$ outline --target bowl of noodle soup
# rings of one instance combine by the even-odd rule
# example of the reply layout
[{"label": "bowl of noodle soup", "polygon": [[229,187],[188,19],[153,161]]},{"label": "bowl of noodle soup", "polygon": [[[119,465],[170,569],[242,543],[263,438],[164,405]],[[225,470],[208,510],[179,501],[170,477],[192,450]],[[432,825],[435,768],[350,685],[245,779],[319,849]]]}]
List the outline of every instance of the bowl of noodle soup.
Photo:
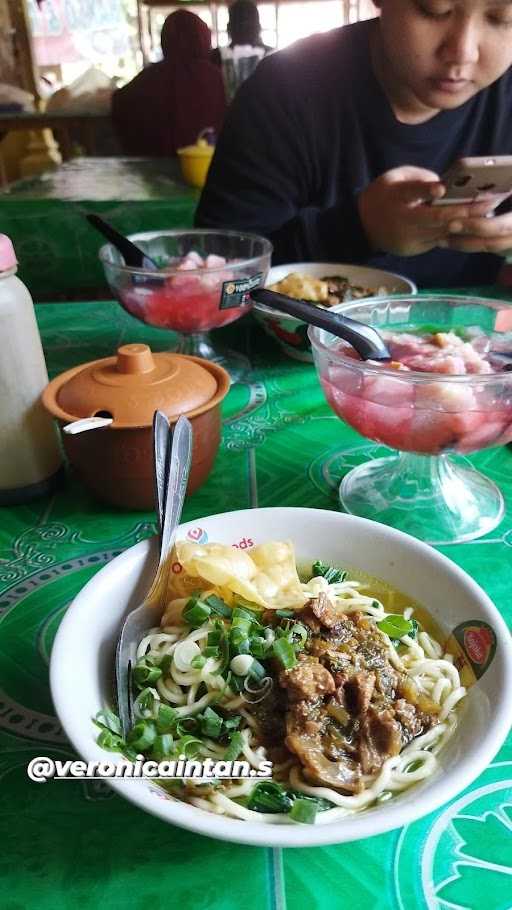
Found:
[{"label": "bowl of noodle soup", "polygon": [[[83,759],[121,765],[124,757],[169,760],[224,762],[213,781],[198,774],[186,780],[110,778],[107,782],[124,797],[163,820],[206,835],[230,841],[267,846],[309,846],[350,841],[400,827],[436,809],[471,783],[493,758],[508,733],[511,715],[505,699],[512,686],[512,648],[507,627],[487,595],[469,576],[436,550],[401,532],[361,518],[323,510],[292,508],[268,508],[226,513],[184,524],[179,528],[170,575],[169,597],[156,621],[139,640],[135,672],[134,726],[124,741],[116,724],[113,679],[115,646],[124,615],[144,600],[157,559],[157,539],[145,540],[113,559],[77,595],[61,624],[53,647],[50,677],[55,709],[70,741]],[[223,768],[229,761],[246,771],[247,777],[223,777]]]}]

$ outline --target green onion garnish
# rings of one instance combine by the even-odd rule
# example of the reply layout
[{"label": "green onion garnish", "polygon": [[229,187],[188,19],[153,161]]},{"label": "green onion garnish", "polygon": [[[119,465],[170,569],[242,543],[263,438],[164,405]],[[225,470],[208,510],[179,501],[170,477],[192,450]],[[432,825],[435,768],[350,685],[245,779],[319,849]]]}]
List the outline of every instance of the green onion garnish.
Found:
[{"label": "green onion garnish", "polygon": [[235,715],[229,718],[224,719],[224,730],[229,731],[236,730],[239,726],[241,722],[242,718],[240,715]]},{"label": "green onion garnish", "polygon": [[191,668],[196,669],[202,669],[206,663],[207,657],[202,654],[193,658],[190,663]]},{"label": "green onion garnish", "polygon": [[159,704],[159,700],[152,689],[148,687],[142,690],[136,698],[133,704],[134,712],[135,716],[144,718],[153,717],[157,712]]},{"label": "green onion garnish", "polygon": [[175,726],[178,716],[173,708],[167,705],[160,704],[158,710],[157,716],[155,721],[157,733],[162,734],[170,733]]},{"label": "green onion garnish", "polygon": [[121,735],[122,730],[120,720],[116,714],[107,708],[98,712],[93,720],[96,725],[116,734]]},{"label": "green onion garnish", "polygon": [[267,671],[263,665],[259,661],[254,658],[252,662],[247,675],[252,678],[259,681],[268,675]]},{"label": "green onion garnish", "polygon": [[200,717],[199,717],[200,731],[204,736],[215,739],[219,738],[221,734],[223,723],[223,718],[208,706]]},{"label": "green onion garnish", "polygon": [[233,761],[237,759],[243,748],[244,742],[241,732],[236,731],[231,736],[229,744],[224,755],[224,761]]},{"label": "green onion garnish", "polygon": [[124,744],[122,738],[118,735],[107,729],[102,729],[97,738],[97,744],[102,748],[109,751],[118,752],[122,752]]},{"label": "green onion garnish", "polygon": [[308,824],[312,824],[315,822],[317,811],[316,801],[303,798],[297,798],[293,803],[292,807],[289,813],[289,818],[296,822]]},{"label": "green onion garnish", "polygon": [[167,654],[160,660],[159,667],[162,673],[163,677],[167,676],[169,673],[172,665],[173,659],[172,654]]},{"label": "green onion garnish", "polygon": [[285,813],[289,811],[293,805],[293,801],[286,791],[279,783],[272,781],[262,781],[256,784],[249,797],[247,803],[247,808],[254,811],[268,813]]},{"label": "green onion garnish", "polygon": [[230,618],[232,614],[232,611],[223,600],[215,595],[210,595],[209,597],[205,598],[204,603],[211,608],[212,613],[222,616],[226,618]]},{"label": "green onion garnish", "polygon": [[142,659],[138,661],[133,669],[133,677],[136,684],[141,689],[146,686],[150,686],[162,676],[162,669],[154,663],[152,659],[144,656]]},{"label": "green onion garnish", "polygon": [[[207,659],[210,658],[214,658],[216,659],[220,657],[220,650],[218,646],[207,646],[203,651],[203,657]],[[194,666],[193,660],[190,666]],[[198,660],[195,657],[194,660]]]},{"label": "green onion garnish", "polygon": [[249,652],[253,657],[260,658],[264,658],[269,655],[270,645],[263,636],[251,636],[248,642]]},{"label": "green onion garnish", "polygon": [[173,752],[173,746],[174,744],[172,735],[168,734],[164,734],[156,737],[152,747],[150,755],[152,759],[159,761],[169,757]]},{"label": "green onion garnish", "polygon": [[295,646],[296,650],[301,650],[304,646],[307,640],[308,636],[308,631],[305,626],[301,623],[296,623],[291,627],[290,632],[292,637],[292,641]]},{"label": "green onion garnish", "polygon": [[183,618],[188,625],[192,626],[192,628],[199,628],[209,618],[211,611],[210,607],[196,598],[191,598],[187,603],[183,611]]},{"label": "green onion garnish", "polygon": [[313,577],[323,576],[329,583],[339,583],[345,580],[347,576],[347,572],[324,564],[320,561],[316,561],[312,566]]},{"label": "green onion garnish", "polygon": [[134,725],[128,734],[127,739],[128,746],[138,752],[143,752],[152,746],[157,736],[156,727],[152,721],[142,720]]},{"label": "green onion garnish", "polygon": [[284,637],[276,639],[273,644],[272,651],[273,655],[278,659],[284,669],[291,669],[297,664],[297,660],[294,647],[288,639]]},{"label": "green onion garnish", "polygon": [[276,610],[275,613],[276,616],[282,618],[291,618],[295,615],[293,610],[287,610],[283,609],[281,610]]},{"label": "green onion garnish", "polygon": [[197,717],[186,716],[179,719],[176,724],[176,733],[178,737],[182,737],[188,734],[197,733],[198,731],[198,725],[199,723]]},{"label": "green onion garnish", "polygon": [[201,740],[192,736],[184,736],[176,742],[175,750],[177,754],[184,754],[186,758],[195,758],[199,753],[203,744]]}]

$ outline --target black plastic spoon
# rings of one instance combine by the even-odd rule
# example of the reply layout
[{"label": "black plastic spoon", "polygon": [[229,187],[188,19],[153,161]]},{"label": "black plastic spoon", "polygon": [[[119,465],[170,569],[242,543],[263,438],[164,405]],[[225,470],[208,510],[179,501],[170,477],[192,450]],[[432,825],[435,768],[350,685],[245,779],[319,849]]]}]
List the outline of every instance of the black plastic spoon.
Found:
[{"label": "black plastic spoon", "polygon": [[158,271],[159,268],[156,262],[152,259],[131,241],[115,229],[101,217],[93,213],[88,213],[86,217],[89,223],[116,247],[123,256],[125,263],[128,267],[145,269]]},{"label": "black plastic spoon", "polygon": [[261,287],[250,292],[252,300],[273,309],[295,317],[307,323],[323,329],[349,342],[363,360],[390,361],[392,358],[384,341],[378,332],[372,327],[368,325],[302,300],[297,300]]}]

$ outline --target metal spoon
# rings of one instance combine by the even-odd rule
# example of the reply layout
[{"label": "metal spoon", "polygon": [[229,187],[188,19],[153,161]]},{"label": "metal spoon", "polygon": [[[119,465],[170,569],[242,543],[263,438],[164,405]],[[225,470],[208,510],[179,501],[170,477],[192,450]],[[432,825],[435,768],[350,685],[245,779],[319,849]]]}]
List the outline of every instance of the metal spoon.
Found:
[{"label": "metal spoon", "polygon": [[270,308],[293,316],[307,323],[321,328],[349,342],[363,360],[390,361],[392,358],[384,341],[378,332],[372,327],[368,325],[302,300],[297,300],[261,287],[251,291],[251,299]]},{"label": "metal spoon", "polygon": [[127,266],[131,267],[158,271],[159,268],[156,262],[130,240],[121,234],[106,221],[96,214],[92,213],[88,213],[86,217],[89,223],[114,245],[122,255]]},{"label": "metal spoon", "polygon": [[168,421],[164,413],[156,411],[153,424],[155,461],[155,483],[157,491],[157,507],[163,516],[161,523],[160,555],[156,575],[152,585],[142,604],[129,613],[124,622],[118,641],[116,653],[116,681],[118,708],[124,739],[132,725],[132,708],[133,700],[132,671],[136,661],[137,646],[144,632],[159,622],[167,586],[169,570],[169,557],[174,541],[182,510],[190,468],[192,449],[192,429],[189,420],[183,416],[178,419],[172,435],[172,446],[169,453],[169,432]]}]

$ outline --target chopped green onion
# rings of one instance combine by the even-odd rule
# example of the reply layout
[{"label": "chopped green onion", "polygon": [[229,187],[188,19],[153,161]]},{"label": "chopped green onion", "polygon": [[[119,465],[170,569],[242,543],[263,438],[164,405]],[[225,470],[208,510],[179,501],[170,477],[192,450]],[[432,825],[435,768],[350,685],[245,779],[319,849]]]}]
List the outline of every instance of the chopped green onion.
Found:
[{"label": "chopped green onion", "polygon": [[232,612],[232,624],[235,625],[235,620],[244,620],[248,622],[259,626],[260,624],[258,615],[251,610],[240,606],[236,606]]},{"label": "chopped green onion", "polygon": [[105,728],[102,729],[97,738],[97,744],[102,748],[108,751],[118,752],[122,752],[124,744],[122,739],[122,737]]},{"label": "chopped green onion", "polygon": [[156,737],[152,747],[150,755],[152,759],[160,761],[170,756],[173,752],[173,746],[174,744],[172,735],[168,734],[164,734]]},{"label": "chopped green onion", "polygon": [[177,754],[184,754],[186,758],[193,758],[198,755],[203,744],[201,740],[192,736],[183,736],[176,744],[175,750]]},{"label": "chopped green onion", "polygon": [[248,638],[251,630],[251,622],[245,618],[235,617],[232,622],[230,634],[230,640],[232,644],[235,641],[240,641],[244,638]]},{"label": "chopped green onion", "polygon": [[293,801],[287,792],[279,783],[272,781],[262,781],[256,784],[249,797],[246,805],[248,809],[258,812],[271,813],[286,813],[293,807]]},{"label": "chopped green onion", "polygon": [[169,674],[172,665],[173,659],[172,654],[166,654],[159,663],[159,667],[162,673],[163,678]]},{"label": "chopped green onion", "polygon": [[254,657],[248,671],[248,676],[258,681],[262,679],[268,675],[267,671],[263,665],[257,660]]},{"label": "chopped green onion", "polygon": [[325,578],[329,584],[343,582],[347,576],[347,572],[324,564],[320,561],[316,561],[312,567],[313,577],[317,577],[320,576]]},{"label": "chopped green onion", "polygon": [[154,723],[146,720],[142,720],[134,725],[128,734],[127,739],[127,745],[138,752],[143,752],[152,746],[157,736],[156,727]]},{"label": "chopped green onion", "polygon": [[133,669],[133,677],[137,686],[142,689],[146,686],[150,686],[162,676],[162,669],[154,663],[152,659],[147,657],[145,657],[138,661]]},{"label": "chopped green onion", "polygon": [[291,627],[290,632],[292,637],[292,641],[296,649],[301,650],[304,646],[307,640],[308,636],[308,631],[305,626],[301,623],[296,623]]},{"label": "chopped green onion", "polygon": [[291,669],[296,665],[297,661],[294,648],[293,646],[287,638],[282,637],[275,640],[273,644],[272,651],[273,655],[278,659],[284,669]]},{"label": "chopped green onion", "polygon": [[388,614],[383,620],[377,623],[377,627],[384,633],[389,636],[392,640],[398,640],[404,636],[409,634],[414,630],[413,621],[404,619],[403,615],[397,614]]},{"label": "chopped green onion", "polygon": [[173,708],[167,705],[160,704],[158,710],[156,721],[156,727],[158,734],[163,734],[170,733],[175,726],[178,716]]},{"label": "chopped green onion", "polygon": [[240,732],[236,731],[231,735],[228,747],[224,755],[224,761],[233,761],[237,759],[243,748],[244,744],[244,740]]},{"label": "chopped green onion", "polygon": [[98,726],[121,736],[122,731],[121,727],[121,723],[118,716],[108,708],[98,711],[94,719],[94,723]]},{"label": "chopped green onion", "polygon": [[196,598],[191,598],[187,603],[183,611],[183,618],[188,625],[192,626],[192,628],[198,628],[206,622],[211,613],[210,607],[200,601]]},{"label": "chopped green onion", "polygon": [[248,674],[255,659],[249,654],[238,654],[230,661],[230,669],[237,675],[243,677]]},{"label": "chopped green onion", "polygon": [[238,676],[229,670],[226,675],[226,686],[228,686],[234,694],[239,694],[244,691],[244,687],[245,677]]},{"label": "chopped green onion", "polygon": [[293,610],[287,610],[283,609],[281,610],[276,610],[275,613],[276,616],[282,618],[291,618],[295,615]]},{"label": "chopped green onion", "polygon": [[223,723],[223,718],[208,706],[199,718],[200,732],[205,736],[215,739],[219,738],[221,734]]},{"label": "chopped green onion", "polygon": [[259,622],[259,618],[264,608],[261,606],[253,603],[246,600],[241,596],[237,595],[235,610],[237,608],[245,610],[249,614],[254,617],[254,622]]},{"label": "chopped green onion", "polygon": [[137,717],[145,718],[152,717],[157,713],[159,704],[159,698],[156,697],[154,690],[148,687],[141,691],[134,701],[133,706],[134,712]]},{"label": "chopped green onion", "polygon": [[[220,657],[220,650],[218,646],[208,646],[202,651],[202,656],[207,659],[210,658],[216,658],[216,659]],[[194,659],[197,660],[197,658]]]},{"label": "chopped green onion", "polygon": [[209,597],[205,598],[204,603],[211,608],[212,613],[228,618],[230,618],[232,614],[232,611],[223,600],[215,595],[210,595]]},{"label": "chopped green onion", "polygon": [[188,716],[179,719],[176,724],[176,733],[180,738],[188,734],[194,733],[198,733],[198,721],[196,717]]},{"label": "chopped green onion", "polygon": [[196,669],[202,669],[206,663],[207,657],[202,654],[193,658],[190,663],[191,668]]},{"label": "chopped green onion", "polygon": [[271,643],[261,636],[254,636],[253,634],[248,642],[249,647],[249,651],[255,658],[263,658],[267,656],[270,648]]},{"label": "chopped green onion", "polygon": [[313,824],[315,821],[317,813],[317,808],[316,801],[303,798],[297,798],[293,803],[292,807],[289,813],[289,818],[296,822],[308,824]]},{"label": "chopped green onion", "polygon": [[236,730],[239,726],[243,718],[239,715],[235,715],[229,718],[224,719],[224,730],[229,731]]}]

